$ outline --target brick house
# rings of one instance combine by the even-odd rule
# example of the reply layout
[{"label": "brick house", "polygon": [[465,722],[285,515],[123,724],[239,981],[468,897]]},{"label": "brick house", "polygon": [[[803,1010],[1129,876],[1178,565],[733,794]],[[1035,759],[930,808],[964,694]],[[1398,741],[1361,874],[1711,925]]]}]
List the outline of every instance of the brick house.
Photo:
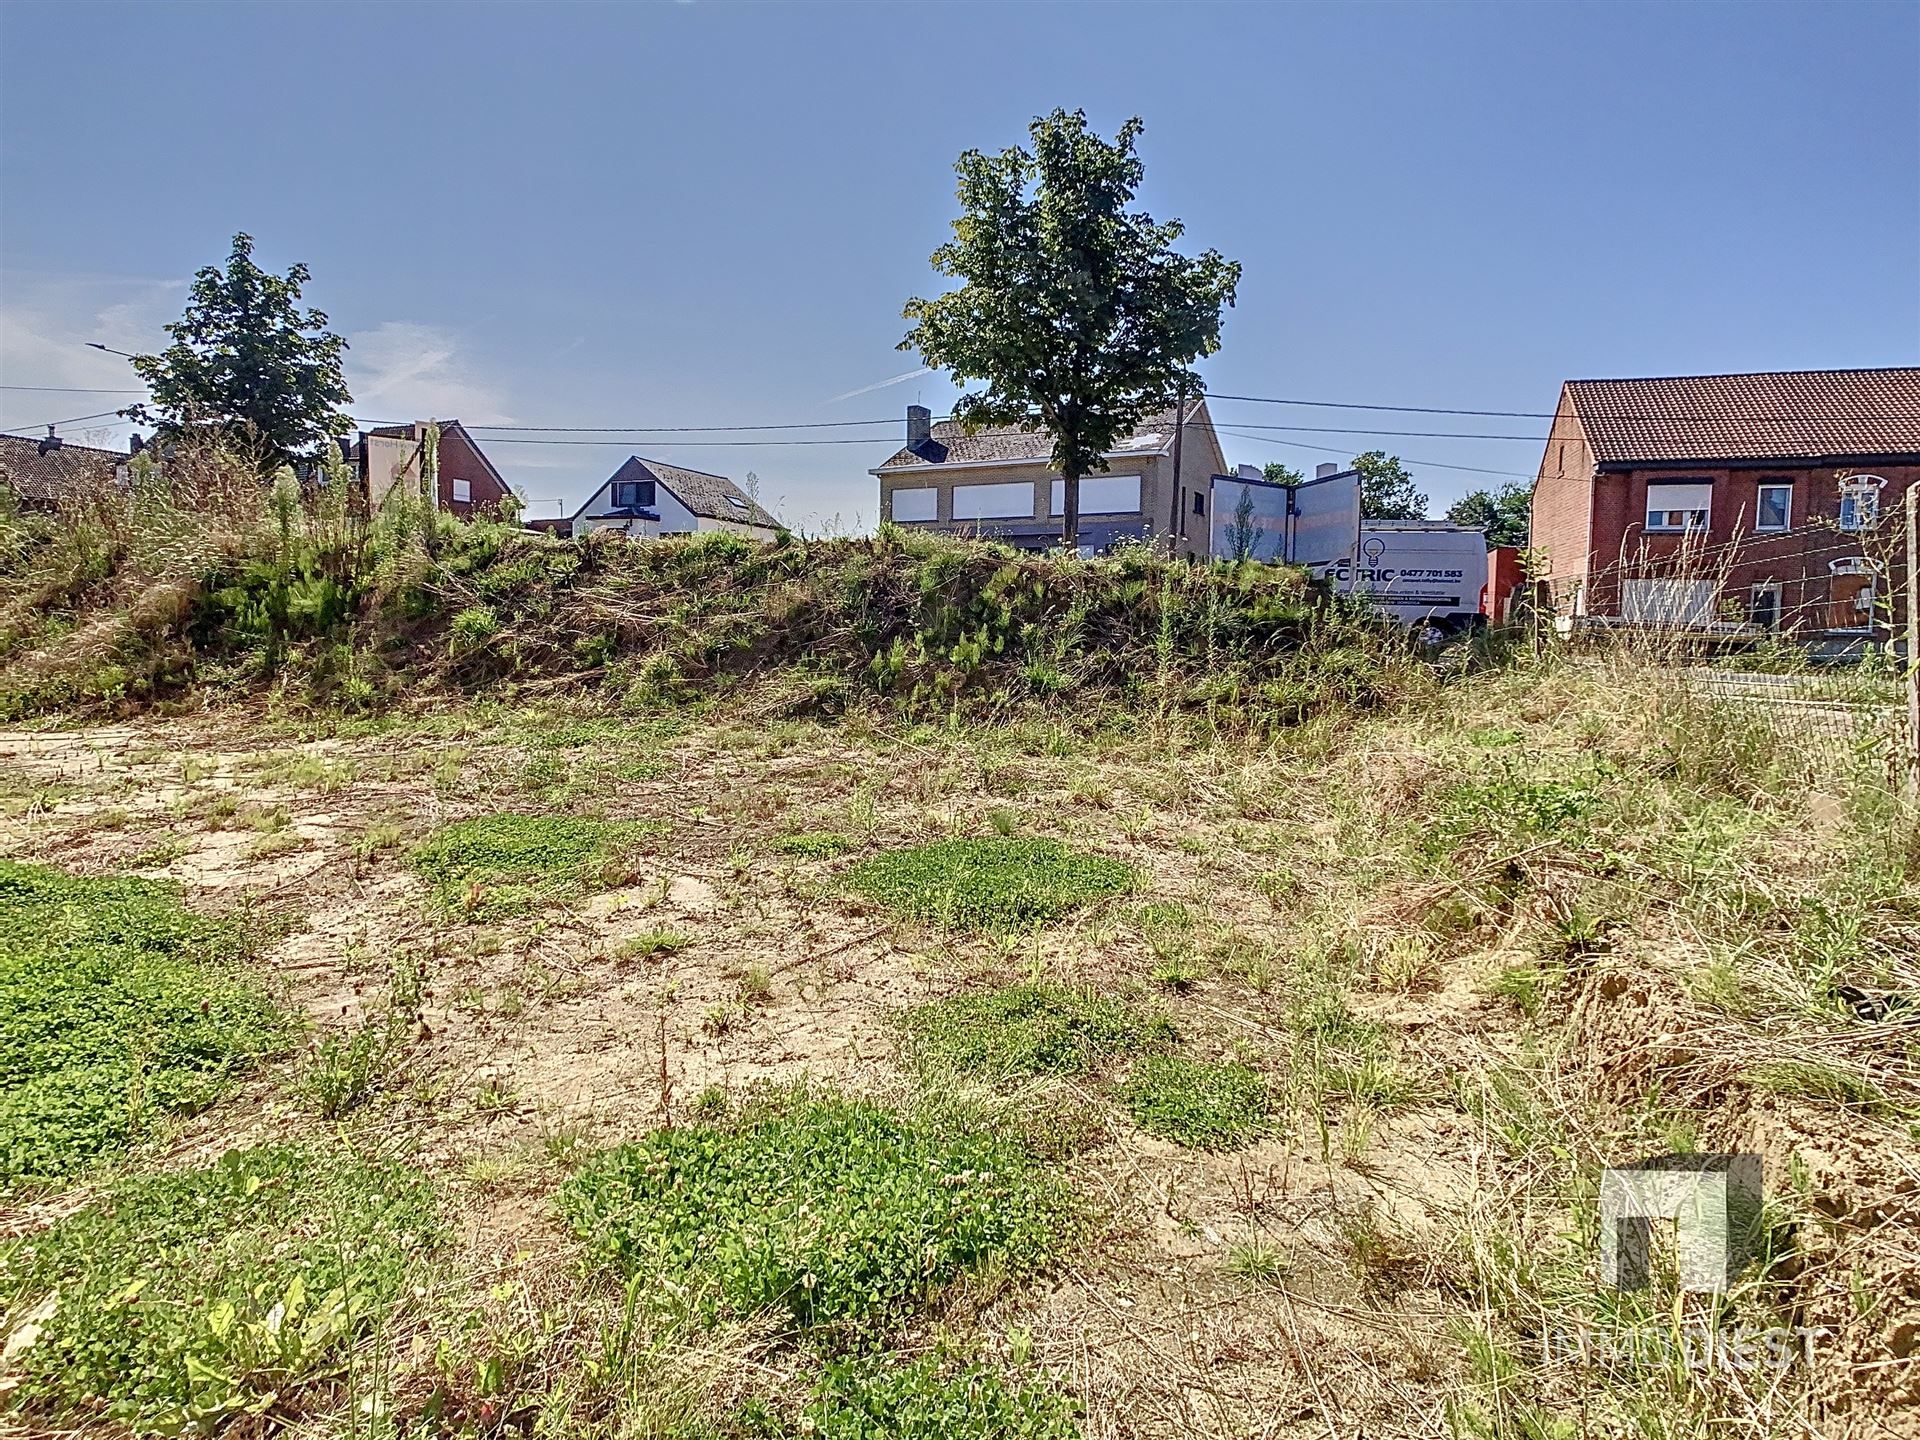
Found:
[{"label": "brick house", "polygon": [[1556,613],[1597,623],[1668,624],[1737,633],[1782,632],[1828,649],[1889,637],[1890,599],[1905,582],[1900,517],[1908,488],[1920,483],[1920,367],[1565,382],[1532,493],[1532,533],[1537,577],[1545,579]]},{"label": "brick house", "polygon": [[[1043,550],[1059,544],[1065,483],[1051,465],[1052,439],[1040,429],[985,429],[969,435],[956,421],[933,422],[926,407],[906,408],[906,445],[870,473],[880,481],[880,517],[898,525],[993,538],[1025,550]],[[1160,543],[1174,529],[1173,553],[1203,558],[1208,554],[1212,521],[1207,512],[1212,476],[1227,469],[1204,399],[1188,402],[1181,434],[1179,475],[1174,475],[1175,415],[1171,409],[1146,419],[1107,456],[1108,471],[1083,477],[1080,484],[1080,544],[1087,553],[1103,552],[1122,542]]]},{"label": "brick house", "polygon": [[[458,419],[439,422],[438,471],[438,508],[466,520],[478,513],[498,514],[501,501],[512,493],[506,481]],[[379,427],[363,432],[345,450],[348,466],[355,472],[371,509],[376,509],[398,488],[417,496],[420,487],[422,447],[430,421],[418,421],[410,424]]]}]

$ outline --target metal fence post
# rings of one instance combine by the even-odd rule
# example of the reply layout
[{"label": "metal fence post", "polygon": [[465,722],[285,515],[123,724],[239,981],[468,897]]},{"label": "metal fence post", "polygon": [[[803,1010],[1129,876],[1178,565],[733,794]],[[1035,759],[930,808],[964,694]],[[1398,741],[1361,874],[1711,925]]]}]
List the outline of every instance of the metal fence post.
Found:
[{"label": "metal fence post", "polygon": [[1909,794],[1920,801],[1920,480],[1909,484],[1906,494],[1905,519],[1906,661],[1905,668]]}]

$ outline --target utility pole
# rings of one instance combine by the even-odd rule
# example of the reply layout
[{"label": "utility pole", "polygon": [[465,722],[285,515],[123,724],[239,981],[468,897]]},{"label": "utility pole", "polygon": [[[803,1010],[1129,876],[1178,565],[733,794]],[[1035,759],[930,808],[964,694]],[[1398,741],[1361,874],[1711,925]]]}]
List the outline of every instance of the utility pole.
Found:
[{"label": "utility pole", "polygon": [[1169,534],[1169,559],[1175,553],[1178,538],[1185,535],[1186,522],[1181,483],[1182,442],[1187,391],[1187,380],[1183,373],[1179,383],[1172,454],[1172,505]]}]

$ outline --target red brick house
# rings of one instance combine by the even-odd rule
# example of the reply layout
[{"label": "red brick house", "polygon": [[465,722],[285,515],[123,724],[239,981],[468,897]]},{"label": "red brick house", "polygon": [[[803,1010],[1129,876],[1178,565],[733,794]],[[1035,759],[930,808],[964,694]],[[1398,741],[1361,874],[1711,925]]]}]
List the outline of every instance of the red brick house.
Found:
[{"label": "red brick house", "polygon": [[1920,483],[1920,367],[1565,382],[1532,494],[1532,536],[1537,568],[1558,614],[1604,623],[1661,623],[1732,632],[1780,631],[1822,646],[1888,638],[1892,595],[1905,593],[1902,509],[1908,488]]},{"label": "red brick house", "polygon": [[[500,501],[511,493],[510,487],[459,420],[439,421],[438,472],[438,508],[465,519],[479,513],[498,514]],[[348,466],[355,470],[370,508],[376,509],[397,486],[405,486],[410,494],[418,494],[422,446],[430,421],[419,421],[404,425],[385,426],[362,432],[347,452]]]}]

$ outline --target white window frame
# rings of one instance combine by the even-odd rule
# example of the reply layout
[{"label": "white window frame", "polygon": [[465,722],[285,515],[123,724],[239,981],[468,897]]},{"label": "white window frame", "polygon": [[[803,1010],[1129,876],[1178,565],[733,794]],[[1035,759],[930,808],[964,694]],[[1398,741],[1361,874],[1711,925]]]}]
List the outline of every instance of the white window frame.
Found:
[{"label": "white window frame", "polygon": [[469,480],[454,477],[451,482],[451,498],[454,503],[472,503],[472,486]]},{"label": "white window frame", "polygon": [[890,518],[896,523],[925,523],[938,521],[938,487],[899,487],[889,493]]},{"label": "white window frame", "polygon": [[[1142,477],[1137,473],[1121,473],[1083,477],[1080,483],[1081,516],[1106,515],[1136,515],[1142,513]],[[1053,518],[1064,516],[1065,479],[1053,479],[1050,484],[1050,510]]]},{"label": "white window frame", "polygon": [[[1778,533],[1792,528],[1794,486],[1791,481],[1762,481],[1757,486],[1754,530],[1758,533]],[[1773,491],[1784,491],[1786,496],[1781,523],[1767,523],[1765,519],[1765,508],[1766,496]]]},{"label": "white window frame", "polygon": [[[1709,480],[1690,479],[1685,481],[1653,482],[1648,484],[1643,518],[1645,532],[1657,534],[1682,534],[1706,530],[1710,524],[1712,484]],[[1681,507],[1665,506],[1656,511],[1654,505],[1657,491],[1682,489],[1705,490],[1706,505]],[[1674,515],[1687,517],[1677,524],[1670,522]],[[1655,515],[1661,516],[1660,523],[1655,522]]]},{"label": "white window frame", "polygon": [[1840,482],[1838,525],[1841,530],[1851,533],[1862,533],[1873,530],[1878,525],[1880,491],[1886,482],[1879,476],[1862,475],[1849,477]]},{"label": "white window frame", "polygon": [[957,522],[1035,519],[1034,488],[1030,481],[1016,481],[954,486],[952,494],[952,521]]}]

